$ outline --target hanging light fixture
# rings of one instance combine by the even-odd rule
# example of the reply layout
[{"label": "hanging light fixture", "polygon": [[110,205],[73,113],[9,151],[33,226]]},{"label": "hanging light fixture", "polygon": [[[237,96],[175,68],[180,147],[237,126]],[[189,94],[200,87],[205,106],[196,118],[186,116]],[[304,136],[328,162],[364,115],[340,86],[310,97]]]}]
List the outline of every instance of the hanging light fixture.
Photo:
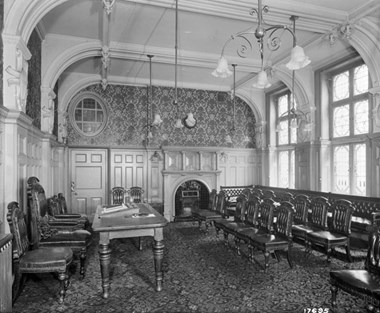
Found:
[{"label": "hanging light fixture", "polygon": [[[291,129],[298,129],[302,123],[305,131],[312,131],[312,123],[308,119],[307,115],[301,110],[296,107],[295,94],[294,90],[295,80],[295,70],[293,69],[292,71],[291,90],[290,100],[291,104],[291,108],[280,116],[278,120],[279,121],[276,128],[276,132],[282,131],[283,129],[281,125],[281,121],[285,117],[290,120],[290,125],[289,125]],[[295,21],[299,18],[296,16],[291,16],[290,19],[293,23],[293,33],[295,36]],[[296,47],[295,37],[294,36],[293,47]]]},{"label": "hanging light fixture", "polygon": [[232,75],[232,71],[228,68],[228,62],[224,55],[224,51],[226,47],[232,40],[241,39],[243,42],[237,52],[240,57],[245,58],[247,52],[252,51],[253,46],[249,38],[250,35],[254,35],[259,44],[260,55],[261,59],[261,69],[257,76],[257,81],[254,85],[254,87],[263,89],[270,86],[267,70],[264,66],[264,38],[269,31],[267,48],[272,51],[276,51],[280,48],[281,42],[280,38],[276,36],[276,32],[281,29],[288,32],[292,35],[294,44],[291,53],[290,61],[286,65],[286,67],[291,70],[296,70],[307,66],[310,62],[309,58],[305,55],[303,48],[297,45],[295,34],[287,25],[267,25],[266,27],[263,18],[263,12],[266,13],[270,10],[268,6],[262,6],[262,0],[258,0],[258,8],[251,11],[250,13],[252,16],[255,12],[257,16],[257,25],[255,29],[251,28],[237,33],[231,36],[226,42],[223,47],[217,67],[211,74],[215,76],[224,78]]},{"label": "hanging light fixture", "polygon": [[[147,55],[149,59],[150,75],[149,95],[149,103],[151,104],[152,108],[152,112],[154,112],[153,96],[152,83],[152,61],[153,55]],[[151,125],[154,126],[160,126],[163,121],[158,113],[155,113],[154,115],[154,119]]]},{"label": "hanging light fixture", "polygon": [[232,138],[234,136],[235,130],[235,108],[236,104],[235,100],[236,88],[236,68],[237,64],[232,64],[233,70],[233,89],[231,95],[231,99],[233,103],[233,106],[232,127],[230,130],[230,134],[228,134],[225,138],[226,143],[231,144],[233,143]]},{"label": "hanging light fixture", "polygon": [[150,79],[148,92],[147,99],[147,122],[146,129],[147,127],[146,139],[146,143],[149,144],[149,140],[153,139],[152,127],[157,126],[155,127],[159,126],[162,122],[162,120],[159,114],[157,112],[154,116],[154,119],[152,123],[148,123],[152,118],[151,114],[154,110],[153,101],[152,102],[153,97],[152,86],[152,61],[153,55],[146,55],[149,59],[149,65]]},{"label": "hanging light fixture", "polygon": [[173,101],[173,103],[176,108],[176,114],[177,116],[174,127],[178,129],[180,129],[184,126],[180,117],[179,116],[178,92],[177,87],[177,79],[178,81],[177,75],[178,71],[177,67],[178,63],[178,0],[176,0],[175,15],[175,97]]}]

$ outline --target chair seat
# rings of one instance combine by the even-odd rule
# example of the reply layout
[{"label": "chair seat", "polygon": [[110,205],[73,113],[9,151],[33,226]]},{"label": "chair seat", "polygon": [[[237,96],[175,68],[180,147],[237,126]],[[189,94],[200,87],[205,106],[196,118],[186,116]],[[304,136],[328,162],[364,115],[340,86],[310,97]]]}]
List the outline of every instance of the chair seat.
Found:
[{"label": "chair seat", "polygon": [[314,232],[311,232],[307,233],[307,240],[313,243],[319,244],[318,243],[327,245],[328,243],[332,244],[337,243],[335,244],[341,243],[347,241],[348,237],[344,235],[339,234],[330,232],[331,231],[318,231]]},{"label": "chair seat", "polygon": [[41,247],[57,246],[57,245],[61,246],[84,248],[90,245],[92,240],[91,234],[88,231],[82,230],[78,231],[70,232],[59,232],[55,234],[55,235],[45,239],[41,239],[40,244]]},{"label": "chair seat", "polygon": [[68,264],[72,261],[73,257],[73,252],[70,248],[64,247],[55,247],[47,248],[41,247],[38,249],[29,251],[20,259],[19,266],[21,272],[26,273],[56,272],[64,272]]},{"label": "chair seat", "polygon": [[216,219],[224,217],[220,213],[209,210],[199,210],[201,211],[194,212],[193,215],[194,217],[202,219],[212,219],[216,218]]},{"label": "chair seat", "polygon": [[259,233],[259,229],[254,227],[249,227],[251,228],[246,228],[237,230],[236,235],[237,237],[242,239],[246,241],[250,240],[252,238]]},{"label": "chair seat", "polygon": [[257,234],[254,236],[252,236],[252,243],[256,246],[264,247],[264,246],[268,249],[274,249],[279,246],[289,245],[288,244],[288,240],[284,238],[270,234]]},{"label": "chair seat", "polygon": [[378,294],[380,293],[380,283],[378,275],[372,274],[366,270],[336,270],[330,272],[330,278],[341,286],[345,287],[351,290],[355,290],[361,293],[364,293],[370,295],[374,292]]}]

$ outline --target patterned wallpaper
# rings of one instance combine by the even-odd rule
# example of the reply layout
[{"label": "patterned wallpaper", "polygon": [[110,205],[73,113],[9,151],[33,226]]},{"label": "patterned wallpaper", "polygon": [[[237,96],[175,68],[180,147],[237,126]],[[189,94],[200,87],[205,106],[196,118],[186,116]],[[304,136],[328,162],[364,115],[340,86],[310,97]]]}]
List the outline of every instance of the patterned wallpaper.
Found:
[{"label": "patterned wallpaper", "polygon": [[[149,143],[150,146],[172,145],[183,146],[220,146],[242,148],[255,148],[255,117],[247,103],[237,97],[235,115],[235,133],[232,137],[233,144],[226,143],[225,136],[229,134],[233,124],[233,104],[228,94],[224,92],[189,89],[178,89],[178,108],[172,104],[174,97],[174,88],[152,86],[151,116],[158,112],[163,120],[161,126],[152,128],[153,138]],[[79,93],[89,91],[97,93],[104,101],[108,108],[109,118],[107,124],[101,133],[93,137],[82,136],[72,127],[71,120],[68,124],[68,145],[75,145],[108,146],[113,147],[127,145],[144,146],[147,132],[147,104],[148,88],[144,87],[113,85],[108,85],[104,92],[100,84],[90,86]],[[184,118],[190,111],[198,121],[196,127],[191,129],[186,128],[176,129],[173,124],[178,117]],[[249,141],[244,140],[248,135]],[[152,116],[149,121],[154,121]]]},{"label": "patterned wallpaper", "polygon": [[[2,36],[0,36],[0,83],[0,96],[1,94],[0,101],[0,106],[2,106],[4,105],[3,95],[3,53],[3,45]],[[4,8],[4,2],[2,1],[0,1],[0,34],[1,34],[3,30],[3,26]]]},{"label": "patterned wallpaper", "polygon": [[29,66],[28,69],[28,91],[26,109],[26,114],[33,119],[33,125],[39,129],[41,129],[41,69],[41,40],[37,32],[34,30],[30,38],[27,46],[32,55],[30,60],[28,62]]}]

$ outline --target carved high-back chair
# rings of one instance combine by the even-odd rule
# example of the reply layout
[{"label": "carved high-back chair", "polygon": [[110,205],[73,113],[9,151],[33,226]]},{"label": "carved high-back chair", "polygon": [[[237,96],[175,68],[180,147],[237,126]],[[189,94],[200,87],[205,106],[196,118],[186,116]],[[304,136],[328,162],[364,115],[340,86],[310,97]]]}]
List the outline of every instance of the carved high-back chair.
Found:
[{"label": "carved high-back chair", "polygon": [[87,250],[92,241],[92,236],[90,232],[86,230],[73,230],[71,226],[66,229],[56,228],[49,217],[48,212],[47,202],[44,189],[39,183],[34,183],[30,189],[30,205],[28,208],[29,214],[32,218],[31,221],[31,229],[33,230],[31,240],[34,246],[38,244],[41,247],[67,247],[73,249],[74,255],[80,259],[80,274],[83,279],[85,275],[85,262],[87,255]]},{"label": "carved high-back chair", "polygon": [[130,201],[135,203],[139,203],[143,202],[143,196],[144,191],[141,187],[135,186],[134,187],[130,187],[128,191],[128,195],[130,199]]},{"label": "carved high-back chair", "polygon": [[337,291],[340,289],[356,297],[363,299],[367,304],[367,308],[368,312],[380,312],[380,230],[379,226],[369,226],[369,235],[367,255],[364,268],[362,269],[336,269],[330,271],[330,280],[332,297],[331,301],[334,312],[337,305]]},{"label": "carved high-back chair", "polygon": [[253,249],[260,250],[264,253],[265,259],[265,270],[266,272],[269,265],[269,258],[270,254],[274,254],[277,260],[280,261],[280,258],[277,251],[285,251],[289,265],[292,269],[293,266],[291,258],[292,238],[292,228],[293,218],[295,211],[293,204],[286,201],[282,201],[280,206],[276,208],[276,215],[277,219],[275,224],[273,233],[257,234],[254,236],[252,236],[249,242],[250,254],[250,259],[253,260]]},{"label": "carved high-back chair", "polygon": [[304,227],[306,227],[307,223],[308,214],[310,206],[310,200],[308,196],[300,194],[295,197],[293,202],[295,210],[295,214],[293,220],[293,224],[292,229],[294,238],[302,240],[304,242],[305,238],[305,234],[303,231]]},{"label": "carved high-back chair", "polygon": [[218,220],[214,222],[215,227],[217,231],[217,236],[220,230],[224,231],[223,232],[225,244],[228,245],[228,237],[231,233],[233,235],[239,228],[245,226],[244,222],[246,218],[247,200],[246,196],[244,194],[240,194],[237,198],[235,211],[233,220],[223,219]]},{"label": "carved high-back chair", "polygon": [[125,197],[125,193],[126,195],[127,191],[124,187],[118,186],[114,187],[113,187],[111,191],[112,199],[112,204],[114,204],[115,205],[124,203]]},{"label": "carved high-back chair", "polygon": [[314,198],[313,198],[310,204],[310,211],[308,215],[306,224],[301,224],[293,225],[292,229],[293,239],[299,239],[305,243],[306,241],[307,233],[320,230],[327,230],[327,223],[328,213],[331,206],[327,198],[319,196]]},{"label": "carved high-back chair", "polygon": [[194,219],[198,221],[199,229],[202,230],[202,222],[206,223],[205,224],[206,232],[207,233],[210,225],[214,225],[216,221],[224,218],[224,207],[225,195],[223,191],[217,194],[215,189],[213,189],[210,194],[209,209],[205,210],[201,210],[193,211],[192,215]]},{"label": "carved high-back chair", "polygon": [[30,249],[30,243],[28,238],[24,212],[19,207],[18,202],[11,202],[8,206],[8,211],[7,218],[13,237],[13,265],[14,277],[12,294],[13,302],[16,300],[22,289],[25,279],[24,274],[28,274],[49,273],[53,272],[58,274],[58,278],[60,282],[59,301],[61,304],[64,300],[68,284],[68,267],[72,261],[73,257],[73,251],[67,247],[40,247],[38,239],[31,251]]},{"label": "carved high-back chair", "polygon": [[354,211],[354,207],[351,202],[343,199],[339,200],[335,200],[331,207],[332,215],[331,222],[329,226],[328,230],[321,230],[315,231],[308,233],[306,239],[308,251],[314,246],[321,246],[325,249],[327,256],[327,261],[330,262],[331,260],[331,254],[337,246],[344,246],[346,250],[346,255],[349,262],[352,262],[350,251],[351,218]]}]

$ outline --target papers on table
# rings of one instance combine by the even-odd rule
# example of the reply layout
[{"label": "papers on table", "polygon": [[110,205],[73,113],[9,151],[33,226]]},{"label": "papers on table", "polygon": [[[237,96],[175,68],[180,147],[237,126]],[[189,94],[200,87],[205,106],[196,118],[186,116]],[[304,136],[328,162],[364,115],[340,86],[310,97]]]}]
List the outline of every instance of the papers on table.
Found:
[{"label": "papers on table", "polygon": [[100,213],[102,215],[114,213],[119,212],[127,213],[131,215],[134,214],[138,214],[139,212],[140,211],[138,206],[134,203],[130,204],[126,204],[122,203],[121,205],[117,205],[105,207],[103,207]]}]

